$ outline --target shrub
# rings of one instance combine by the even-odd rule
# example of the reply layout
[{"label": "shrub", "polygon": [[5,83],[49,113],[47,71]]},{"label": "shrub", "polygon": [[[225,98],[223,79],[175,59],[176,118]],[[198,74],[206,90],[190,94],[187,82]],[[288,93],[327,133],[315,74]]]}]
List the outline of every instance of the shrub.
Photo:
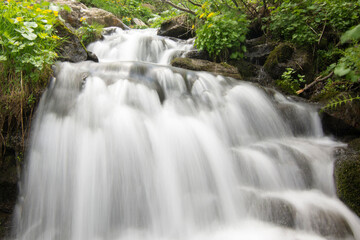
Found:
[{"label": "shrub", "polygon": [[[216,15],[216,13],[212,12],[206,15],[206,22],[200,27],[196,30],[197,39],[196,37],[195,43],[197,47],[202,50],[206,50],[214,60],[218,60],[223,61],[229,58],[233,59],[237,59],[242,58],[244,53],[246,49],[245,45],[246,35],[248,31],[248,21],[245,14],[241,14],[237,12],[232,12],[228,12],[220,15]],[[205,17],[205,13],[204,15],[200,15],[201,18]]]}]

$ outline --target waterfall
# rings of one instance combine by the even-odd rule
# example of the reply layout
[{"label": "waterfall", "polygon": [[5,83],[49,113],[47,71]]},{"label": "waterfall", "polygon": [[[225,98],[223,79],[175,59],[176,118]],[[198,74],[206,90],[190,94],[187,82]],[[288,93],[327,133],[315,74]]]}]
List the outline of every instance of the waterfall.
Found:
[{"label": "waterfall", "polygon": [[155,30],[115,30],[104,39],[88,46],[99,58],[101,62],[56,63],[55,74],[41,100],[33,126],[31,139],[21,191],[16,209],[14,239],[23,240],[238,240],[293,240],[360,239],[360,220],[336,197],[333,178],[334,149],[343,145],[323,135],[317,112],[311,106],[295,102],[275,91],[205,72],[195,72],[168,66],[170,60],[193,48],[193,41],[180,41],[157,36]]}]

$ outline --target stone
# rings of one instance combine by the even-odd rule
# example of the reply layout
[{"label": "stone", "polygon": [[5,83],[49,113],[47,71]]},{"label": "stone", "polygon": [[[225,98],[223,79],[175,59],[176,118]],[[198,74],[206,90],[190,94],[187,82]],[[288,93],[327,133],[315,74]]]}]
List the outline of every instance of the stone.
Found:
[{"label": "stone", "polygon": [[294,52],[294,48],[290,45],[285,43],[280,43],[279,45],[275,47],[273,51],[271,51],[264,64],[264,68],[267,73],[273,78],[275,79],[279,79],[282,77],[281,76],[288,66],[286,64],[292,57]]},{"label": "stone", "polygon": [[77,62],[83,61],[90,60],[97,62],[99,62],[97,58],[93,53],[89,52],[81,42],[79,38],[74,32],[74,31],[71,27],[71,26],[64,24],[60,21],[56,26],[55,28],[59,37],[65,39],[58,48],[59,52],[58,51],[59,56],[58,60],[62,61]]},{"label": "stone", "polygon": [[[360,135],[360,100],[355,100],[353,101],[349,101],[347,102],[332,108],[327,108],[321,113],[321,117],[322,123],[325,133],[334,135],[338,137],[352,136],[359,137]],[[345,99],[343,98],[348,98],[347,94],[339,94],[336,98]]]},{"label": "stone", "polygon": [[171,65],[175,67],[178,67],[190,70],[199,71],[207,71],[212,73],[216,75],[220,75],[233,78],[240,79],[242,78],[238,71],[236,67],[230,65],[225,63],[216,63],[206,60],[197,59],[185,58],[176,58],[172,60]]},{"label": "stone", "polygon": [[96,23],[101,25],[104,27],[119,27],[123,29],[129,29],[122,21],[113,14],[109,12],[102,9],[94,8],[89,8],[83,4],[79,2],[70,0],[46,0],[49,2],[59,5],[67,5],[71,10],[70,12],[66,10],[62,10],[59,12],[60,16],[64,19],[66,23],[70,24],[72,27],[76,29],[82,26],[80,19],[86,19],[87,23],[90,24]]},{"label": "stone", "polygon": [[162,36],[173,37],[186,40],[195,36],[195,33],[191,26],[188,22],[188,18],[186,15],[182,15],[168,20],[162,23],[160,28],[158,31],[158,35]]},{"label": "stone", "polygon": [[344,202],[350,209],[360,217],[360,153],[360,137],[349,142],[348,148],[343,151],[340,151],[337,157],[334,168],[334,176],[337,194],[340,200]]}]

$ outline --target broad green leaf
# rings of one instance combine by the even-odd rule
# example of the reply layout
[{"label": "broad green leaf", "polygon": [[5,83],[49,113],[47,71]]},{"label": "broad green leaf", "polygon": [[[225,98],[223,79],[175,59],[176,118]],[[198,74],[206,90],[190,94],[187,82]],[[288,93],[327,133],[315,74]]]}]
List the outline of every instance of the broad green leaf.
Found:
[{"label": "broad green leaf", "polygon": [[27,39],[31,41],[35,40],[37,37],[37,35],[31,32],[26,32],[28,33],[22,33],[22,36]]},{"label": "broad green leaf", "polygon": [[3,55],[0,55],[0,62],[3,61],[7,61],[7,57]]},{"label": "broad green leaf", "polygon": [[26,22],[22,23],[25,24],[23,25],[29,28],[34,28],[38,27],[38,24],[34,22]]},{"label": "broad green leaf", "polygon": [[346,68],[348,67],[343,63],[341,63],[337,65],[334,70],[334,74],[335,74],[341,77],[344,76],[350,72],[351,70],[350,68]]},{"label": "broad green leaf", "polygon": [[360,24],[355,27],[345,32],[341,37],[341,43],[345,43],[345,42],[353,40],[355,41],[360,39]]}]

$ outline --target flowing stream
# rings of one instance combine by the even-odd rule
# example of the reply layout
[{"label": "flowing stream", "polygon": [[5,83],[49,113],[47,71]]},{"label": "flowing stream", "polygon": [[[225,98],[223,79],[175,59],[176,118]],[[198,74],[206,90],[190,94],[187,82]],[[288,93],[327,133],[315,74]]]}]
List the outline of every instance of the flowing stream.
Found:
[{"label": "flowing stream", "polygon": [[178,41],[157,36],[155,30],[127,30],[116,29],[102,41],[91,44],[88,48],[99,57],[100,62],[58,63],[55,68],[55,74],[42,98],[32,130],[32,140],[18,203],[16,209],[14,239],[25,240],[291,240],[360,239],[360,220],[336,197],[333,178],[334,149],[342,145],[323,135],[320,121],[315,110],[305,104],[297,103],[275,91],[205,72],[194,72],[168,66],[170,60],[192,49],[193,41]]}]

